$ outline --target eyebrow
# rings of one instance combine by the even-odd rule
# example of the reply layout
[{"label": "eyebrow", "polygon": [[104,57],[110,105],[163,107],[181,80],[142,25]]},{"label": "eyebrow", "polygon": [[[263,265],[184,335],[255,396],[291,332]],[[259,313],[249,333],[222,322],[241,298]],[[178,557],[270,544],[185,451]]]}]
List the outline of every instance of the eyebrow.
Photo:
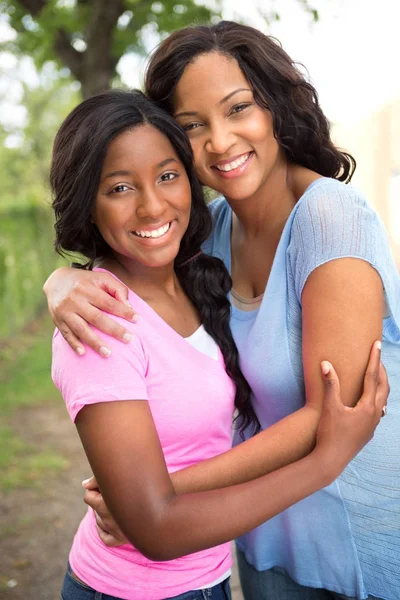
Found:
[{"label": "eyebrow", "polygon": [[[115,177],[118,176],[129,176],[133,174],[133,171],[125,170],[118,170],[106,174],[104,178],[103,177],[103,181],[109,178]],[[155,165],[156,169],[162,168],[171,162],[178,163],[178,162],[175,158],[171,157],[170,157]]]},{"label": "eyebrow", "polygon": [[[218,104],[221,105],[223,104],[229,100],[236,94],[240,92],[245,91],[251,92],[252,90],[248,88],[240,88],[233,91],[219,101]],[[195,111],[189,111],[187,112],[181,112],[174,115],[175,117],[176,118],[184,116],[196,116],[198,113]]]},{"label": "eyebrow", "polygon": [[103,179],[103,181],[109,178],[111,178],[117,176],[128,176],[132,174],[133,173],[131,171],[121,170],[118,171],[114,171],[107,174]]},{"label": "eyebrow", "polygon": [[175,159],[176,158],[171,157],[162,161],[156,165],[156,168],[161,168],[172,162],[177,163],[179,162]]}]

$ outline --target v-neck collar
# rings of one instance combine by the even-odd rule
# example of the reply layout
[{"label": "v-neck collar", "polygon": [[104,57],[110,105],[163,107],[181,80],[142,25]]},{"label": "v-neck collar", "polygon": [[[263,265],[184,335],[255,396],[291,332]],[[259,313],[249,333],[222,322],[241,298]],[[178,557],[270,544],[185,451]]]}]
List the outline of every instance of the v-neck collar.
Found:
[{"label": "v-neck collar", "polygon": [[[202,361],[207,369],[212,365],[219,365],[223,360],[222,353],[217,343],[218,352],[218,356],[217,360],[214,358],[205,354],[193,346],[186,338],[181,335],[172,327],[147,303],[113,273],[107,269],[100,267],[95,267],[93,271],[109,273],[113,277],[128,288],[131,303],[133,307],[144,320],[146,316],[147,311],[151,317],[157,321],[157,328],[162,335],[165,331],[165,337],[174,337],[174,347],[179,350],[185,356],[191,354],[198,363]],[[195,334],[199,328],[197,328],[191,335]]]},{"label": "v-neck collar", "polygon": [[[306,189],[293,208],[288,217],[285,224],[276,249],[270,272],[260,305],[255,309],[251,311],[244,311],[238,308],[231,303],[231,312],[232,318],[244,321],[254,319],[257,315],[262,305],[268,301],[268,297],[273,284],[275,272],[278,267],[279,258],[282,245],[286,239],[287,231],[291,226],[293,216],[302,200],[311,189],[318,186],[321,182],[325,182],[329,178],[321,177],[312,182]],[[225,264],[231,276],[232,271],[232,256],[231,252],[232,242],[231,238],[232,234],[232,227],[233,211],[227,202],[228,211],[226,216],[227,238],[228,242],[224,250],[225,256]]]}]

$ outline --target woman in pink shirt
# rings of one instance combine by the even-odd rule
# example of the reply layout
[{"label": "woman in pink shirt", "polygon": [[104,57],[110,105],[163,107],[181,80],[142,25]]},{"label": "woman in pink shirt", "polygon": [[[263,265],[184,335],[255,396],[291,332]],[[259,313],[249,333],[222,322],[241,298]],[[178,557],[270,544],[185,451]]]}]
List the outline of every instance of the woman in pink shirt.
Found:
[{"label": "woman in pink shirt", "polygon": [[[211,228],[210,216],[192,166],[192,154],[187,138],[177,123],[140,92],[111,91],[83,101],[64,121],[55,139],[51,175],[56,221],[56,250],[78,252],[87,257],[86,268],[108,271],[129,288],[130,299],[142,316],[131,328],[132,343],[124,345],[110,337],[106,341],[111,351],[105,368],[103,357],[89,348],[81,359],[57,330],[54,336],[52,376],[64,399],[108,507],[129,542],[117,548],[106,547],[97,534],[95,514],[89,509],[75,535],[61,597],[65,600],[138,600],[230,598],[229,579],[231,564],[230,541],[334,480],[359,449],[371,438],[389,393],[386,375],[380,364],[379,342],[373,346],[365,391],[354,410],[341,405],[338,380],[330,363],[321,363],[326,384],[323,414],[307,404],[295,417],[298,436],[296,455],[281,451],[269,454],[267,445],[292,428],[294,414],[231,450],[232,415],[237,408],[237,428],[259,427],[249,400],[250,390],[238,366],[238,355],[229,327],[229,293],[231,282],[222,262],[199,251]],[[226,474],[226,487],[215,490],[203,475],[210,461],[223,462],[234,454],[235,472]],[[198,477],[197,492],[184,494],[187,481],[194,488]],[[318,443],[312,451],[315,431]]]}]

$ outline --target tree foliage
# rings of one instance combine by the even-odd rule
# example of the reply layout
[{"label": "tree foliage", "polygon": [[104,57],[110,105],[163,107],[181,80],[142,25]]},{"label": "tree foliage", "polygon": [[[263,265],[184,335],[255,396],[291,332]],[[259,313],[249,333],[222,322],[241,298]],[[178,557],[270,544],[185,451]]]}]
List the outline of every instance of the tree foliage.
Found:
[{"label": "tree foliage", "polygon": [[219,14],[197,4],[194,0],[98,0],[0,0],[0,12],[7,15],[10,24],[17,33],[16,39],[3,44],[3,48],[17,54],[28,54],[34,58],[36,64],[39,68],[48,60],[55,60],[60,67],[67,67],[74,78],[81,83],[83,96],[87,97],[110,86],[119,60],[127,52],[143,53],[147,51],[145,40],[155,33],[162,37],[173,30],[194,22],[208,22]]},{"label": "tree foliage", "polygon": [[[20,208],[34,205],[43,206],[49,204],[48,177],[52,146],[55,135],[62,121],[68,113],[79,101],[79,95],[76,90],[76,84],[58,79],[41,85],[34,89],[30,89],[24,84],[23,103],[26,109],[26,122],[22,125],[16,125],[13,129],[9,126],[5,129],[0,124],[0,181],[2,181],[2,196],[1,209]],[[14,137],[15,143],[9,143]]]},{"label": "tree foliage", "polygon": [[[116,67],[121,57],[128,52],[147,53],[149,49],[149,39],[162,38],[172,31],[195,22],[212,22],[220,18],[220,0],[215,0],[217,9],[213,10],[199,4],[194,0],[0,0],[0,14],[5,15],[9,23],[17,33],[15,40],[0,44],[2,48],[16,54],[31,55],[39,70],[47,60],[55,60],[60,69],[67,68],[74,78],[80,82],[83,96],[87,97],[110,87],[116,74]],[[270,0],[260,12],[267,22],[279,20],[279,13],[273,10],[274,2]],[[311,5],[309,0],[296,0],[314,20],[318,20],[318,13]]]},{"label": "tree foliage", "polygon": [[[8,126],[6,130],[0,125],[0,180],[2,184],[0,210],[0,314],[8,316],[0,321],[0,347],[4,338],[16,333],[20,327],[34,317],[43,300],[41,289],[44,281],[51,271],[62,263],[51,246],[54,235],[52,212],[49,208],[51,200],[48,179],[51,151],[55,134],[61,122],[80,99],[74,82],[49,77],[47,81],[41,81],[41,85],[32,90],[24,86],[23,102],[26,109],[26,118],[23,125]],[[14,138],[15,143],[10,144],[10,138]]]}]

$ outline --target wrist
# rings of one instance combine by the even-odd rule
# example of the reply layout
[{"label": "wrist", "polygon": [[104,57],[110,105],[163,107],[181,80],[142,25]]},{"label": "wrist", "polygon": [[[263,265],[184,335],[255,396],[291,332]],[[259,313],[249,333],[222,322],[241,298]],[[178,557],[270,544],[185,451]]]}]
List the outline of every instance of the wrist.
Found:
[{"label": "wrist", "polygon": [[306,399],[306,404],[305,402],[304,408],[317,416],[319,418],[322,412],[323,404],[321,401],[318,401],[314,399]]},{"label": "wrist", "polygon": [[307,430],[310,438],[310,442],[309,451],[310,452],[315,448],[317,432],[320,419],[321,413],[320,409],[315,405],[306,404],[301,410],[303,411],[303,415],[306,415]]},{"label": "wrist", "polygon": [[333,449],[317,447],[310,453],[309,457],[312,461],[314,470],[318,473],[318,477],[321,483],[321,487],[326,487],[335,481],[344,468],[342,464],[339,465],[335,456],[335,452]]}]

